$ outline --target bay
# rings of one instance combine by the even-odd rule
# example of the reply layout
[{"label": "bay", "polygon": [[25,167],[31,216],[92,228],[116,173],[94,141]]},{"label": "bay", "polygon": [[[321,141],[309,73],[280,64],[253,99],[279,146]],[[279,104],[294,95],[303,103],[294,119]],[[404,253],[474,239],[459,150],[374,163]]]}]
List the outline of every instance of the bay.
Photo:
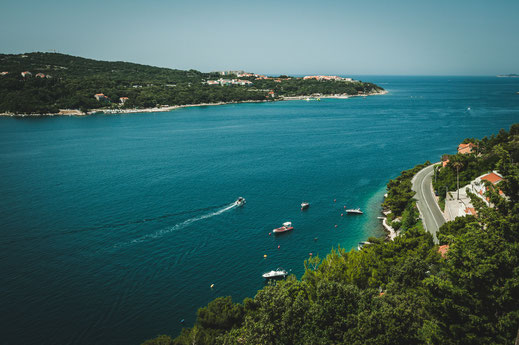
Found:
[{"label": "bay", "polygon": [[[388,95],[314,101],[295,101],[188,108],[165,113],[32,118],[0,118],[0,293],[2,341],[9,344],[90,344],[139,343],[158,334],[178,334],[182,326],[192,326],[197,309],[216,297],[230,295],[236,302],[251,296],[264,285],[261,273],[281,266],[300,278],[309,254],[323,256],[338,245],[349,250],[369,236],[383,236],[378,218],[386,183],[401,172],[427,160],[438,161],[443,153],[453,153],[464,138],[490,135],[519,121],[519,82],[518,78],[361,76],[362,80],[376,83],[390,91]],[[278,237],[268,233],[285,221],[292,221],[296,229]],[[341,216],[345,207],[362,207],[364,216]],[[232,202],[242,195],[248,202],[243,208],[232,207]],[[303,213],[298,205],[307,199],[312,205]]]}]

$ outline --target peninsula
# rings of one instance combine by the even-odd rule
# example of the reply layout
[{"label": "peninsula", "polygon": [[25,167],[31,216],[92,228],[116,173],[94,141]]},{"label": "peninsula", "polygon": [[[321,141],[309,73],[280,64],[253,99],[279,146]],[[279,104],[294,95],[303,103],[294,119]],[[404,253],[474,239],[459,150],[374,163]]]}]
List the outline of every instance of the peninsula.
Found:
[{"label": "peninsula", "polygon": [[264,102],[288,99],[348,98],[354,96],[363,96],[386,93],[384,89],[374,84],[336,76],[316,76],[292,77],[285,75],[274,77],[240,71],[229,71],[205,73],[194,70],[181,70],[156,67],[125,62],[100,61],[56,53],[43,53],[38,52],[15,55],[0,54],[0,115],[84,115],[98,112],[111,113],[168,111],[180,107],[204,105],[215,105],[244,102]]}]

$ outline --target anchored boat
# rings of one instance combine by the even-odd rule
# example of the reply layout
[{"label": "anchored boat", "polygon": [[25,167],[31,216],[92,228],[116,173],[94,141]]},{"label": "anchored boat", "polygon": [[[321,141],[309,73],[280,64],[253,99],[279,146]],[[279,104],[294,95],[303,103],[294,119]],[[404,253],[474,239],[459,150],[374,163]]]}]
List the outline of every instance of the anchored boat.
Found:
[{"label": "anchored boat", "polygon": [[310,205],[310,203],[308,202],[302,202],[301,205],[301,210],[303,210],[307,209]]},{"label": "anchored boat", "polygon": [[277,270],[273,270],[269,272],[267,272],[262,275],[264,277],[262,278],[268,279],[285,277],[289,274],[288,273],[287,271],[280,268],[275,269]]},{"label": "anchored boat", "polygon": [[356,208],[358,209],[348,209],[345,211],[349,214],[363,214],[363,212],[359,209],[361,208]]},{"label": "anchored boat", "polygon": [[274,233],[281,233],[293,230],[293,227],[291,222],[285,222],[281,227],[274,229],[273,230]]}]

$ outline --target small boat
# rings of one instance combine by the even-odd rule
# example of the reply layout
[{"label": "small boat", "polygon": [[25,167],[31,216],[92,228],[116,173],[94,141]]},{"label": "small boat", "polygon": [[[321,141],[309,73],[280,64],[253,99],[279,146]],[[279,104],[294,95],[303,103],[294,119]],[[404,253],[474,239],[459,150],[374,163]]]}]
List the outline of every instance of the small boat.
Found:
[{"label": "small boat", "polygon": [[357,249],[360,251],[363,247],[363,246],[371,244],[371,242],[359,242]]},{"label": "small boat", "polygon": [[264,273],[262,276],[263,278],[268,279],[278,278],[285,277],[289,274],[288,273],[287,271],[280,268],[275,269],[277,270],[273,270],[269,272]]},{"label": "small boat", "polygon": [[286,222],[280,227],[275,229],[274,228],[272,232],[277,233],[281,233],[293,230],[293,227],[291,222]]},{"label": "small boat", "polygon": [[358,209],[348,209],[345,211],[349,214],[363,214],[363,212],[359,209],[361,208],[356,208]]},{"label": "small boat", "polygon": [[301,205],[301,210],[307,209],[310,205],[310,203],[308,202],[302,202]]},{"label": "small boat", "polygon": [[246,202],[246,201],[243,197],[239,197],[235,202],[234,204],[239,207],[243,206]]}]

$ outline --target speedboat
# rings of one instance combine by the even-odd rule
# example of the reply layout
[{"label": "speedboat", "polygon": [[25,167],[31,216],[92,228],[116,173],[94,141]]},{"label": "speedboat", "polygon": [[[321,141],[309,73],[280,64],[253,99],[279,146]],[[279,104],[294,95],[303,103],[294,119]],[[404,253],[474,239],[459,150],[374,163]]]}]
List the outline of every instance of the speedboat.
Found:
[{"label": "speedboat", "polygon": [[281,227],[274,229],[273,230],[274,233],[281,233],[286,232],[294,229],[291,222],[285,222]]},{"label": "speedboat", "polygon": [[239,207],[244,205],[246,202],[246,201],[243,197],[239,197],[235,202],[234,204],[237,206],[239,206]]},{"label": "speedboat", "polygon": [[280,268],[275,269],[277,270],[273,270],[269,272],[267,272],[262,275],[264,277],[262,278],[268,279],[285,277],[289,274],[288,273],[287,271]]},{"label": "speedboat", "polygon": [[356,208],[358,209],[348,209],[345,211],[349,214],[363,214],[363,212],[359,209],[361,208]]},{"label": "speedboat", "polygon": [[301,210],[307,209],[310,205],[310,203],[308,202],[302,202],[301,205]]}]

